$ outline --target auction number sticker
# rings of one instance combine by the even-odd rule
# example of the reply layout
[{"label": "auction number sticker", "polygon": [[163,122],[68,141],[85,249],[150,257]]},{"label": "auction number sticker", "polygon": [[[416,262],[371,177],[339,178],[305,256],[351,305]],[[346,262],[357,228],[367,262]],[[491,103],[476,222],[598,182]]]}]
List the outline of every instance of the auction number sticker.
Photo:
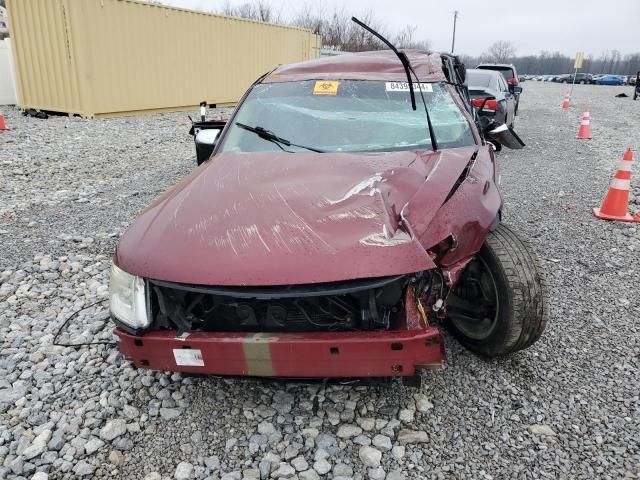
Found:
[{"label": "auction number sticker", "polygon": [[313,95],[337,95],[340,81],[329,81],[319,80],[315,83],[313,91]]},{"label": "auction number sticker", "polygon": [[181,366],[204,366],[204,361],[202,355],[201,350],[197,349],[173,349],[173,353],[176,365]]},{"label": "auction number sticker", "polygon": [[[410,92],[409,82],[386,82],[386,92]],[[415,91],[419,90],[418,89],[418,84],[421,91],[428,93],[432,93],[433,91],[431,83],[419,83],[421,84],[414,83],[413,86]]]}]

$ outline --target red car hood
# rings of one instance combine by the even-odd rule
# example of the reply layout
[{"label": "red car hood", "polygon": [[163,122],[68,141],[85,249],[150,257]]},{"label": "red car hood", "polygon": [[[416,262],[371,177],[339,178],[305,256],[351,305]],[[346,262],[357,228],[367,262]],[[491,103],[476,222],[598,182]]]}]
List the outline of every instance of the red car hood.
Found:
[{"label": "red car hood", "polygon": [[[205,163],[144,210],[125,233],[118,246],[115,261],[125,271],[147,278],[183,283],[209,285],[277,285],[325,282],[408,273],[433,268],[434,264],[420,243],[399,224],[400,211],[440,164],[465,164],[474,149],[464,148],[433,152],[351,153],[329,154],[305,153],[224,153]],[[434,189],[432,213],[426,212],[430,218],[440,206],[457,177],[459,168],[453,168],[447,186]]]}]

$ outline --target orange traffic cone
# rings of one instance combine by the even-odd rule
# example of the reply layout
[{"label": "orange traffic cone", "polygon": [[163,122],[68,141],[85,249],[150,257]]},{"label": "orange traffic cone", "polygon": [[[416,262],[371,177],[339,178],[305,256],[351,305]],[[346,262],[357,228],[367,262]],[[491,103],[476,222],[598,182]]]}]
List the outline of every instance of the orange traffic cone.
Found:
[{"label": "orange traffic cone", "polygon": [[592,138],[590,130],[590,113],[587,105],[583,114],[580,127],[577,136],[578,139],[590,139]]},{"label": "orange traffic cone", "polygon": [[0,131],[5,131],[10,129],[6,126],[5,119],[2,113],[0,113]]},{"label": "orange traffic cone", "polygon": [[564,100],[562,104],[562,109],[568,109],[569,107],[570,94],[567,92],[564,98]]},{"label": "orange traffic cone", "polygon": [[629,222],[636,222],[640,221],[640,215],[631,216],[628,211],[628,199],[630,187],[632,160],[632,150],[629,148],[618,165],[618,168],[600,208],[594,208],[593,212],[596,217],[601,219],[622,221]]}]

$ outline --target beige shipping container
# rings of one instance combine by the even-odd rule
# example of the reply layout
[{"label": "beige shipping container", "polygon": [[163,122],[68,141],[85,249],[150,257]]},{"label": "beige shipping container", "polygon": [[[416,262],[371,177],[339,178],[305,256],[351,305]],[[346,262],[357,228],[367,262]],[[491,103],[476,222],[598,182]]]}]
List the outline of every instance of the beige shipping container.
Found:
[{"label": "beige shipping container", "polygon": [[92,117],[123,115],[155,111],[183,110],[192,108],[205,99],[209,104],[228,105],[236,103],[247,88],[257,77],[280,64],[300,61],[319,56],[320,38],[308,30],[198,12],[129,0],[8,0],[7,4],[14,48],[20,106]]}]

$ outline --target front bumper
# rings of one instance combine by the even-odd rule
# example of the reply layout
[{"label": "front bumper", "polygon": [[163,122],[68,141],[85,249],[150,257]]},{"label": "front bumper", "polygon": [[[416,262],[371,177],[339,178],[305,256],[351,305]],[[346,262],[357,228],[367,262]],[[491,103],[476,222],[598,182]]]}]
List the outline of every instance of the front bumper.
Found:
[{"label": "front bumper", "polygon": [[253,376],[299,378],[414,376],[419,369],[431,369],[441,367],[445,359],[443,338],[435,326],[424,328],[386,331],[285,333],[272,333],[193,332],[177,338],[175,330],[152,331],[140,336],[132,335],[118,328],[114,329],[118,339],[118,348],[125,358],[138,367],[156,370],[232,376]]}]

